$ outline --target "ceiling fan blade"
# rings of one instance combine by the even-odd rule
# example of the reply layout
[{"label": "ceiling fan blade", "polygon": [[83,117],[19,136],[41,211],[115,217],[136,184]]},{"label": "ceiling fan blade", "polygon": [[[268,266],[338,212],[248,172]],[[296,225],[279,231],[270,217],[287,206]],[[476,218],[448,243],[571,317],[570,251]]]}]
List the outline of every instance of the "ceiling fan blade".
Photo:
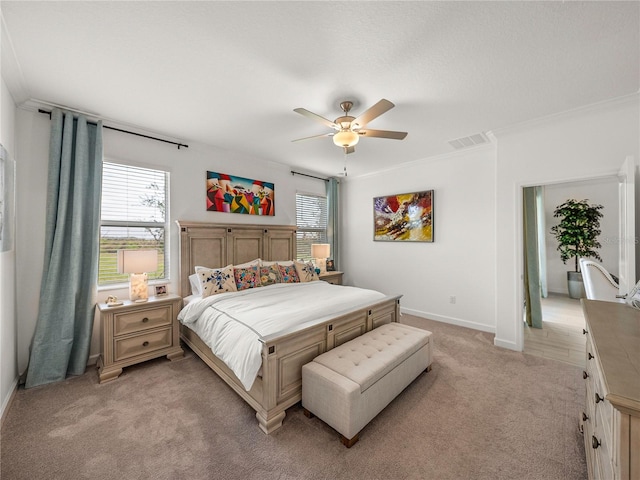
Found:
[{"label": "ceiling fan blade", "polygon": [[340,127],[333,122],[321,116],[307,110],[303,108],[297,108],[293,111],[314,120],[318,121],[334,129],[338,130]]},{"label": "ceiling fan blade", "polygon": [[320,138],[329,137],[333,136],[333,132],[331,132],[329,133],[300,138],[298,139],[292,140],[292,142],[295,142],[307,140]]},{"label": "ceiling fan blade", "polygon": [[377,103],[364,112],[350,123],[354,128],[356,124],[361,129],[371,121],[389,110],[395,106],[393,103],[385,99],[382,99]]},{"label": "ceiling fan blade", "polygon": [[406,132],[380,130],[367,129],[358,131],[359,136],[374,137],[392,139],[401,140],[405,138],[408,133]]}]

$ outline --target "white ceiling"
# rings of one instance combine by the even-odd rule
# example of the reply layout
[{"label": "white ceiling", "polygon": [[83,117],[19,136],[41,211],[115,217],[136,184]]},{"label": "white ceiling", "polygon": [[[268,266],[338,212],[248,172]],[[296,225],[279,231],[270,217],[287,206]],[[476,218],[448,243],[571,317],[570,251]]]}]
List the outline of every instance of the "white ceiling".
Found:
[{"label": "white ceiling", "polygon": [[640,2],[479,2],[189,2],[19,2],[1,1],[3,19],[2,74],[17,104],[32,98],[58,104],[185,141],[195,141],[332,176],[343,170],[343,151],[328,138],[292,143],[293,139],[329,132],[328,128],[292,111],[300,106],[332,120],[340,115],[339,101],[354,100],[354,116],[385,97],[397,106],[369,124],[370,128],[409,131],[405,141],[363,138],[348,159],[349,175],[357,175],[452,151],[449,140],[505,127],[540,117],[640,91]]}]

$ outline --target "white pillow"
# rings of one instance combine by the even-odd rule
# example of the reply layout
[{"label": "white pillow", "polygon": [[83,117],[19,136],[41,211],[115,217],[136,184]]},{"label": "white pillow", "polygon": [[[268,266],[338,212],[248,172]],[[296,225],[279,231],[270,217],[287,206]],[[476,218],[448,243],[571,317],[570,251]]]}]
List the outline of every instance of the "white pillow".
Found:
[{"label": "white pillow", "polygon": [[234,268],[242,269],[243,268],[250,268],[256,266],[260,266],[261,264],[261,260],[262,259],[258,258],[253,260],[252,261],[241,264],[234,265]]},{"label": "white pillow", "polygon": [[210,269],[202,267],[196,267],[198,276],[202,287],[202,297],[205,298],[211,295],[226,292],[233,292],[237,291],[234,275],[233,265],[229,265],[218,269]]},{"label": "white pillow", "polygon": [[[193,274],[189,276],[189,278],[192,295],[202,295],[202,285],[200,281],[199,277],[197,274]],[[205,267],[201,267],[199,268],[203,268]]]},{"label": "white pillow", "polygon": [[183,306],[185,306],[189,304],[191,302],[196,302],[202,299],[202,296],[198,295],[193,295],[193,294],[183,298]]},{"label": "white pillow", "polygon": [[294,260],[289,260],[287,261],[262,261],[261,265],[266,266],[280,265],[283,266],[290,266],[294,264]]}]

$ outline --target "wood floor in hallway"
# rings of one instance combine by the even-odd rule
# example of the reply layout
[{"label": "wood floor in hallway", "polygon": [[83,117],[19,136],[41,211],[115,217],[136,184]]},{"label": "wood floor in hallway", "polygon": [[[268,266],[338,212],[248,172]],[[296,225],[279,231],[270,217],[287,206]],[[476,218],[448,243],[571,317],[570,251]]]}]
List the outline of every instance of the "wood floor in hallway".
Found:
[{"label": "wood floor in hallway", "polygon": [[585,325],[580,300],[572,299],[566,295],[550,293],[547,298],[542,298],[543,329],[531,328],[525,325],[524,338],[524,352],[534,355],[557,360],[577,366],[584,367],[585,363],[585,347],[586,337],[582,331]]}]

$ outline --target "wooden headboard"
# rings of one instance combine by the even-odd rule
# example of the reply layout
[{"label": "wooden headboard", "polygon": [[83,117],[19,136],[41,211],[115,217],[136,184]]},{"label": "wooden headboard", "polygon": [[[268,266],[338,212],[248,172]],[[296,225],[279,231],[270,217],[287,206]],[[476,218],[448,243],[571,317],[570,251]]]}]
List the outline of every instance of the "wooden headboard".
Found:
[{"label": "wooden headboard", "polygon": [[184,298],[192,293],[188,276],[195,273],[195,266],[204,266],[212,268],[223,267],[230,264],[240,264],[259,258],[270,261],[283,260],[291,260],[296,258],[296,225],[258,225],[201,223],[178,220],[180,251],[180,293]]}]

